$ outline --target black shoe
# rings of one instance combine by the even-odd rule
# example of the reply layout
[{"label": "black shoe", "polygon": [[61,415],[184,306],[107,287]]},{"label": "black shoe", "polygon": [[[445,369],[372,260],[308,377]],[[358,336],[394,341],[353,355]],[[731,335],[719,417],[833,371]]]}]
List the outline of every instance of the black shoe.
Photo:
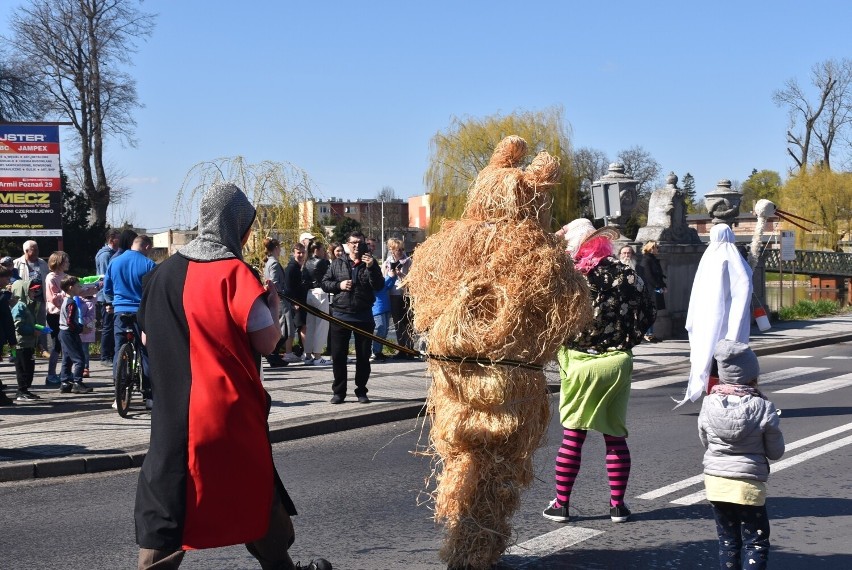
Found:
[{"label": "black shoe", "polygon": [[337,395],[335,395],[331,398],[330,403],[335,404],[339,404],[343,403],[345,398],[341,396]]},{"label": "black shoe", "polygon": [[270,368],[277,368],[284,367],[288,366],[288,362],[278,355],[274,355],[276,356],[267,357],[267,361]]},{"label": "black shoe", "polygon": [[623,503],[622,504],[610,508],[610,514],[612,522],[618,523],[627,522],[631,514],[631,510]]},{"label": "black shoe", "polygon": [[90,386],[85,385],[83,381],[74,382],[71,388],[71,392],[75,394],[83,394],[92,392],[93,390]]},{"label": "black shoe", "polygon": [[370,358],[371,362],[375,362],[380,363],[384,362],[388,359],[387,358],[383,353],[374,354],[376,353],[372,354]]},{"label": "black shoe", "polygon": [[567,506],[558,506],[557,499],[553,499],[549,506],[542,513],[545,518],[559,522],[569,522],[570,519]]},{"label": "black shoe", "polygon": [[18,391],[16,398],[17,401],[32,401],[39,400],[40,397],[27,391]]},{"label": "black shoe", "polygon": [[367,404],[371,403],[370,399],[365,395],[358,397],[358,402],[362,404]]},{"label": "black shoe", "polygon": [[306,566],[302,566],[301,563],[296,563],[295,568],[299,570],[333,570],[331,563],[324,559],[319,558],[314,560],[313,560]]},{"label": "black shoe", "polygon": [[60,385],[59,389],[60,393],[71,393],[72,391],[72,383],[63,381]]},{"label": "black shoe", "polygon": [[14,405],[14,404],[13,400],[8,397],[1,389],[0,391],[0,406],[10,406]]}]

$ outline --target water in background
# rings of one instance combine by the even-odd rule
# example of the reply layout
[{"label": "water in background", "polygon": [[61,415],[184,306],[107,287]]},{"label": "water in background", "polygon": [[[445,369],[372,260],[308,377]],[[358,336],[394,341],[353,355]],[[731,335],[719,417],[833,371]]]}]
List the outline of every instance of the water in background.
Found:
[{"label": "water in background", "polygon": [[809,299],[814,301],[824,299],[838,301],[841,307],[845,306],[849,303],[848,292],[844,290],[832,289],[821,289],[799,284],[795,288],[795,299],[793,287],[788,283],[782,288],[767,283],[766,290],[766,301],[767,309],[771,311],[777,311],[781,306],[790,307],[800,300]]}]

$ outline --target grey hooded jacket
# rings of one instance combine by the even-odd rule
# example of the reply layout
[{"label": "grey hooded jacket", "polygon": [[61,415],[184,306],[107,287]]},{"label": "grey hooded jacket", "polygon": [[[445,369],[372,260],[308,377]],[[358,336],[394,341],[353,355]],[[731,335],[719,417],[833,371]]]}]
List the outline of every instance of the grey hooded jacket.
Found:
[{"label": "grey hooded jacket", "polygon": [[752,479],[765,482],[769,474],[768,459],[777,460],[783,455],[785,448],[784,438],[779,426],[779,419],[774,403],[759,397],[712,394],[704,398],[698,421],[699,436],[706,449],[703,460],[704,474],[732,478]]}]

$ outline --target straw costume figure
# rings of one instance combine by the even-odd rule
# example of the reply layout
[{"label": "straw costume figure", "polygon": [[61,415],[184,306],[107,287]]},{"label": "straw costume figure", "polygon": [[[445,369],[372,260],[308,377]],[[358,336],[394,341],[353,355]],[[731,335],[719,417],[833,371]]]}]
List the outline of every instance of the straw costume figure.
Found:
[{"label": "straw costume figure", "polygon": [[559,346],[578,332],[591,317],[587,284],[564,253],[561,241],[549,232],[549,187],[559,182],[559,161],[543,151],[524,169],[518,168],[528,152],[524,139],[510,135],[498,144],[490,160],[471,186],[462,220],[444,222],[440,231],[420,245],[406,282],[410,296],[415,330],[428,338],[430,386],[426,407],[432,423],[429,444],[436,466],[435,519],[445,525],[445,541],[439,555],[449,568],[486,569],[495,564],[511,540],[511,516],[518,508],[520,491],[533,480],[532,458],[549,424],[549,399],[543,365],[552,360]]}]

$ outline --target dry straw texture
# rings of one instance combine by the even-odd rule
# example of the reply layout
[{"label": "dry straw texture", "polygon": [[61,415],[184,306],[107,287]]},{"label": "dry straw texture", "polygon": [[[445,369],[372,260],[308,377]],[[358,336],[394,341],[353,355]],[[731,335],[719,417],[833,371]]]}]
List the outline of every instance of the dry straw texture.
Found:
[{"label": "dry straw texture", "polygon": [[585,281],[564,253],[562,242],[542,227],[549,220],[547,188],[558,181],[558,161],[541,152],[524,171],[516,167],[526,155],[526,144],[518,137],[508,137],[499,144],[488,167],[481,172],[470,191],[464,219],[444,222],[440,231],[417,248],[415,260],[406,281],[411,298],[415,329],[427,336],[429,354],[492,359],[492,365],[430,361],[428,369],[433,378],[426,405],[431,419],[430,448],[436,468],[435,517],[445,525],[446,537],[440,556],[452,568],[486,569],[496,562],[511,540],[511,517],[519,505],[520,491],[533,480],[532,455],[540,445],[549,421],[549,402],[544,372],[498,364],[501,358],[543,364],[553,359],[557,348],[586,324],[592,315]]}]

